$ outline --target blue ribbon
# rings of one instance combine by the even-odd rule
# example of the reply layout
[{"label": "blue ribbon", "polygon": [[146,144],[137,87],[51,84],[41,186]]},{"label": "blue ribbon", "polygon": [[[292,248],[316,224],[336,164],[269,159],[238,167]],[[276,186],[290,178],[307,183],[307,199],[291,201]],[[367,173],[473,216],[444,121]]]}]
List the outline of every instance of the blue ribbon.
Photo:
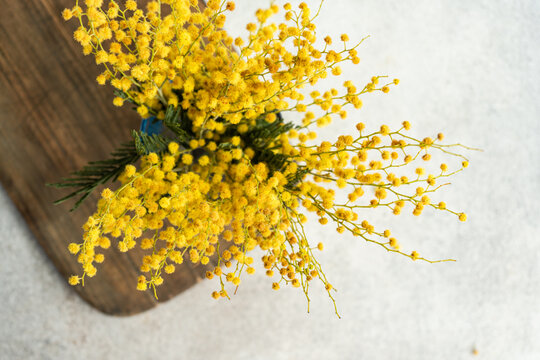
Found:
[{"label": "blue ribbon", "polygon": [[140,127],[140,131],[147,134],[151,136],[154,135],[160,134],[163,130],[163,126],[162,121],[158,120],[155,116],[151,116],[153,117],[146,118],[142,120]]}]

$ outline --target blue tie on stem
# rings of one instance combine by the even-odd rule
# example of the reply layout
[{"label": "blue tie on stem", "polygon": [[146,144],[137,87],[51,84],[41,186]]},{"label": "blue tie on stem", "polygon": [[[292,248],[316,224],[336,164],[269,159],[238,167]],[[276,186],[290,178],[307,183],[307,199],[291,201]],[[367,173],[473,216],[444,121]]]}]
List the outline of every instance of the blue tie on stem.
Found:
[{"label": "blue tie on stem", "polygon": [[163,126],[162,121],[158,120],[155,116],[151,116],[153,117],[146,118],[142,120],[140,128],[140,131],[150,136],[159,134],[163,131]]}]

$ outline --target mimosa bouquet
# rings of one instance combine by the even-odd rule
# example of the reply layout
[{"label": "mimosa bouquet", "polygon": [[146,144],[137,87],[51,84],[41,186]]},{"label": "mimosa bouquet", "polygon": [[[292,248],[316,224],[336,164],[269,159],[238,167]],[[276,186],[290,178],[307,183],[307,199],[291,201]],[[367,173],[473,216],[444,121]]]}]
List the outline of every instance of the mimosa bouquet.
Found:
[{"label": "mimosa bouquet", "polygon": [[[330,76],[340,76],[342,63],[359,64],[358,48],[362,41],[352,42],[346,34],[318,42],[315,21],[323,10],[311,11],[305,3],[278,5],[256,11],[256,22],[247,24],[245,37],[232,37],[224,28],[227,13],[236,9],[233,1],[209,0],[204,8],[195,0],[128,1],[78,0],[73,8],[63,11],[65,20],[74,19],[80,24],[74,35],[86,55],[92,55],[103,71],[96,79],[100,85],[110,84],[115,90],[114,105],[132,104],[142,119],[141,129],[132,129],[132,141],[119,147],[109,159],[91,163],[56,186],[74,188],[74,192],[59,201],[80,195],[76,207],[94,190],[110,181],[114,184],[103,190],[95,212],[84,225],[81,243],[69,243],[69,251],[77,256],[83,272],[68,279],[73,286],[96,274],[96,264],[105,260],[102,250],[114,246],[124,253],[138,246],[148,252],[140,261],[141,274],[135,286],[141,291],[154,290],[185,261],[207,265],[213,256],[218,264],[207,269],[206,278],[217,278],[214,298],[229,298],[230,290],[238,287],[244,274],[255,273],[253,253],[259,254],[274,291],[287,284],[302,289],[307,297],[311,281],[321,281],[333,302],[333,289],[315,255],[324,245],[311,243],[306,234],[307,213],[314,213],[321,226],[333,226],[340,235],[347,232],[391,252],[416,260],[432,262],[415,251],[405,251],[388,230],[375,228],[366,218],[372,209],[381,207],[396,215],[407,210],[418,216],[426,209],[450,213],[465,222],[466,215],[430,198],[443,185],[438,182],[463,170],[468,164],[465,158],[451,150],[460,144],[442,144],[443,134],[418,139],[408,134],[409,122],[393,129],[383,124],[355,123],[356,131],[339,136],[335,141],[317,141],[317,128],[329,126],[335,118],[347,119],[349,110],[362,108],[361,96],[375,92],[388,93],[400,80],[376,75],[360,87],[347,79],[339,89],[316,90],[317,82]],[[463,158],[453,171],[443,162],[433,173],[419,164],[430,161],[433,152]],[[290,111],[302,114],[299,123],[286,120]],[[282,23],[271,22],[280,11],[284,12]]]}]

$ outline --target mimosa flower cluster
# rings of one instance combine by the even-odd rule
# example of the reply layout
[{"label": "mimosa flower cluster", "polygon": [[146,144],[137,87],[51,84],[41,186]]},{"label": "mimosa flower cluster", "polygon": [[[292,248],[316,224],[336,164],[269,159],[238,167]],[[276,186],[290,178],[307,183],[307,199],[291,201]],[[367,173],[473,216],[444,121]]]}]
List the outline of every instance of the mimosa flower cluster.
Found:
[{"label": "mimosa flower cluster", "polygon": [[[232,37],[223,29],[227,13],[236,9],[232,1],[209,0],[203,10],[197,0],[166,0],[145,2],[144,8],[133,0],[121,1],[85,0],[62,12],[65,19],[75,18],[80,24],[74,35],[87,55],[92,54],[103,70],[96,80],[100,84],[111,84],[117,91],[113,103],[120,107],[126,102],[134,104],[142,118],[153,116],[163,123],[171,135],[142,136],[138,143],[142,149],[152,141],[160,146],[142,151],[140,162],[123,166],[118,189],[104,189],[96,211],[84,226],[83,242],[68,245],[82,265],[83,275],[73,275],[68,281],[73,285],[96,274],[96,264],[105,260],[102,251],[113,244],[123,253],[137,246],[148,251],[140,263],[141,277],[136,285],[139,290],[155,289],[185,261],[207,265],[214,256],[218,265],[209,269],[206,277],[219,279],[219,287],[212,294],[213,298],[228,297],[228,287],[238,287],[244,273],[254,274],[253,251],[262,252],[262,263],[274,289],[286,284],[302,288],[307,296],[310,283],[315,279],[321,280],[333,301],[332,288],[314,254],[324,246],[310,243],[304,228],[309,212],[315,214],[321,224],[334,226],[339,234],[346,232],[414,260],[431,261],[414,251],[405,251],[387,229],[375,229],[366,218],[372,208],[384,208],[395,215],[407,210],[418,216],[428,208],[453,214],[465,222],[466,214],[448,209],[445,203],[431,200],[433,193],[442,186],[441,181],[468,166],[466,159],[453,171],[443,162],[435,172],[418,163],[430,162],[433,150],[451,156],[461,156],[442,143],[443,135],[418,139],[407,134],[411,124],[404,122],[397,130],[385,125],[367,126],[357,122],[354,134],[344,134],[334,141],[317,141],[316,128],[327,126],[336,118],[346,119],[350,108],[362,108],[361,95],[373,92],[388,93],[400,80],[376,76],[360,87],[347,79],[341,89],[318,90],[313,86],[329,76],[341,76],[343,63],[359,64],[357,48],[362,41],[352,44],[345,33],[337,41],[327,36],[318,45],[315,21],[321,12],[321,6],[314,14],[305,3],[283,5],[283,21],[278,24],[271,21],[282,10],[275,4],[256,12],[256,21],[246,25],[247,37]],[[301,124],[286,123],[284,116],[291,111],[303,113]]]}]

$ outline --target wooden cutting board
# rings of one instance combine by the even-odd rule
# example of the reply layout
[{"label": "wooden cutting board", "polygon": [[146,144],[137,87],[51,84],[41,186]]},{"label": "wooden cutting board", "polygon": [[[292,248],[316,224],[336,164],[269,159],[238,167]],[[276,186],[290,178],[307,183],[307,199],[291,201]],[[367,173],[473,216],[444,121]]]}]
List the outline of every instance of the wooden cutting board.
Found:
[{"label": "wooden cutting board", "polygon": [[[63,277],[67,279],[71,274],[80,273],[80,266],[67,250],[69,242],[80,242],[82,231],[81,226],[95,209],[95,197],[88,199],[76,212],[68,212],[73,202],[55,206],[52,202],[68,192],[44,186],[78,169],[91,160],[105,159],[114,148],[130,138],[130,130],[139,127],[140,119],[136,113],[127,107],[119,109],[112,105],[112,88],[97,85],[95,78],[100,72],[92,57],[84,57],[79,46],[71,37],[76,25],[74,21],[65,23],[60,14],[64,8],[73,6],[74,0],[0,0],[0,181],[28,224],[38,241]],[[112,248],[106,251],[106,261],[98,266],[96,277],[87,280],[84,287],[72,287],[83,299],[102,312],[114,315],[131,315],[147,310],[175,296],[192,286],[201,279],[206,269],[201,266],[189,267],[189,260],[172,275],[166,275],[164,284],[158,287],[158,301],[151,292],[140,292],[135,289],[142,255],[137,249],[124,254]]]}]

